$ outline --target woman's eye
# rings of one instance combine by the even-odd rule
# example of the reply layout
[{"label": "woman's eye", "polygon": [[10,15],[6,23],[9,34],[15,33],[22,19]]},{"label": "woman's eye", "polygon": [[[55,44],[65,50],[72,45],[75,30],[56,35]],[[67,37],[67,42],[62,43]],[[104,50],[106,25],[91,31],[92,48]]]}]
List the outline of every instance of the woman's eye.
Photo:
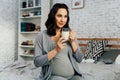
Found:
[{"label": "woman's eye", "polygon": [[64,17],[67,18],[67,15]]},{"label": "woman's eye", "polygon": [[68,16],[67,15],[63,16],[61,15],[57,15],[57,17],[62,17],[67,18]]},{"label": "woman's eye", "polygon": [[61,17],[63,15],[58,15],[56,16]]}]

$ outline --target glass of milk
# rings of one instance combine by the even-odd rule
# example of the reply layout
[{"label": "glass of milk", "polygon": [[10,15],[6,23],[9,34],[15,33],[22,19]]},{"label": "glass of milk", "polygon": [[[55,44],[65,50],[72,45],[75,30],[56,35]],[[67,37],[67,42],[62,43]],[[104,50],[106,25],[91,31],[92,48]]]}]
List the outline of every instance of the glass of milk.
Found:
[{"label": "glass of milk", "polygon": [[62,31],[62,37],[64,37],[67,41],[69,38],[69,28],[63,28]]}]

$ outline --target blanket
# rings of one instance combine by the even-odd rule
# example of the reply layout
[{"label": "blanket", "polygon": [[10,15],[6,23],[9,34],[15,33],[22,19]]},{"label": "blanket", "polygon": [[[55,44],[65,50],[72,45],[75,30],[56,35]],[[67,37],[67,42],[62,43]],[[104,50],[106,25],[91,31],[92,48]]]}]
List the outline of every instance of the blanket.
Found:
[{"label": "blanket", "polygon": [[[8,62],[4,63],[6,62],[2,63],[0,61],[0,80],[39,80],[39,76],[41,69],[42,68],[36,68],[33,63],[34,62],[22,62],[16,61],[18,62]],[[98,64],[91,63],[87,63],[81,62],[83,63],[78,63],[80,70],[81,71],[83,76],[82,79],[83,80],[120,80],[120,64],[105,64],[101,62],[97,63]]]}]

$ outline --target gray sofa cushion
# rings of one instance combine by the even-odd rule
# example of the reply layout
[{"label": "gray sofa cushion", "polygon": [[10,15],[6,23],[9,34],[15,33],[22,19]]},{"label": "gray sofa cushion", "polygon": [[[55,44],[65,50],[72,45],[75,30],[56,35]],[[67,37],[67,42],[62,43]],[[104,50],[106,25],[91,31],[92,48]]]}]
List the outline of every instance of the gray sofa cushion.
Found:
[{"label": "gray sofa cushion", "polygon": [[110,64],[114,63],[115,60],[120,53],[120,50],[115,49],[111,50],[113,49],[109,50],[105,50],[101,57],[97,60],[97,62],[101,61],[105,63],[106,64]]}]

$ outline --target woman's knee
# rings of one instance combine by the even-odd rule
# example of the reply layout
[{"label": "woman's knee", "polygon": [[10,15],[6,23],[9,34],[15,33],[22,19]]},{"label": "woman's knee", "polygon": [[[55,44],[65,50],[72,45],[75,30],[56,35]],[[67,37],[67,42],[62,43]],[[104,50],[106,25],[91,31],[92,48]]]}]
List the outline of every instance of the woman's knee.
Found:
[{"label": "woman's knee", "polygon": [[83,80],[82,77],[81,77],[77,75],[73,76],[70,80]]},{"label": "woman's knee", "polygon": [[52,77],[48,80],[68,80],[66,78],[59,76],[50,76]]}]

